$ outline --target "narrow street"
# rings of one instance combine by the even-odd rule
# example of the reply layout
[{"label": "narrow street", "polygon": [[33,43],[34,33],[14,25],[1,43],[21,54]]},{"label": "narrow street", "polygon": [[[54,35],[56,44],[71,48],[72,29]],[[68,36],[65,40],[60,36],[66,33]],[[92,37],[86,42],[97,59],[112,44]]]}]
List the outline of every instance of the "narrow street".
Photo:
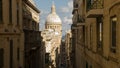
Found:
[{"label": "narrow street", "polygon": [[0,68],[120,68],[120,14],[120,0],[0,0]]}]

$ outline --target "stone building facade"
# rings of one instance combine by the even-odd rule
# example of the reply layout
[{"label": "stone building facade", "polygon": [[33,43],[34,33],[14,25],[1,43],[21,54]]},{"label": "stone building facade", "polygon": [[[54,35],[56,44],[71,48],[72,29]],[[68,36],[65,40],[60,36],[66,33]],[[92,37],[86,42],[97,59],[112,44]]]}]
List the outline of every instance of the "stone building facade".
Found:
[{"label": "stone building facade", "polygon": [[[120,28],[119,19],[119,14],[120,0],[115,0],[117,1],[111,0],[74,0],[74,5],[77,5],[77,7],[74,7],[73,13],[75,14],[75,10],[78,16],[82,13],[81,17],[80,17],[80,21],[83,20],[84,25],[83,32],[79,31],[81,30],[77,30],[81,28],[80,26],[78,27],[74,30],[72,25],[73,35],[73,42],[75,47],[72,48],[75,49],[73,53],[75,56],[79,56],[76,58],[72,60],[77,64],[72,67],[75,68],[118,68],[120,67],[119,56],[120,55],[119,53],[120,49],[119,44],[120,44],[119,39],[120,35],[119,26]],[[73,19],[73,26],[74,24],[75,23],[80,23],[76,20],[78,19]],[[82,41],[83,40],[78,39],[82,36],[84,37],[80,38],[84,40],[83,44]],[[75,17],[79,19],[79,17],[78,17],[74,15]],[[79,52],[77,49],[74,48],[79,48]],[[74,40],[75,38],[75,42]]]},{"label": "stone building facade", "polygon": [[85,38],[84,40],[85,36],[85,12],[84,8],[85,10],[85,5],[83,3],[86,1],[84,0],[74,0],[73,3],[73,8],[74,6],[73,10],[72,15],[73,13],[73,17],[72,20],[73,18],[73,23],[71,27],[72,37],[72,45],[71,60],[73,62],[71,62],[73,66],[73,68],[85,68],[83,67],[82,67],[84,60],[82,56],[84,53],[84,52],[80,50],[85,49],[83,48],[85,43]]},{"label": "stone building facade", "polygon": [[0,0],[0,68],[17,68],[21,67],[23,68],[24,66],[23,55],[24,57],[24,34],[22,30],[22,1],[20,0]]},{"label": "stone building facade", "polygon": [[[41,42],[42,37],[41,36],[41,32],[39,30],[39,14],[40,12],[36,7],[32,0],[0,0],[0,68],[34,68],[40,68],[40,65],[39,67],[41,61],[38,62],[41,56],[38,55],[41,55],[40,50],[44,49],[45,48],[41,46],[43,45]],[[28,60],[30,62],[27,64]]]},{"label": "stone building facade", "polygon": [[42,41],[41,32],[39,30],[39,14],[40,12],[36,7],[33,0],[24,0],[22,3],[23,9],[22,7],[23,11],[23,21],[22,26],[23,24],[24,38],[24,55],[25,53],[24,58],[24,63],[25,63],[24,67],[27,68],[40,68],[42,65],[40,65],[40,63],[42,64],[41,61],[41,53],[40,53],[42,46],[41,42],[42,43],[41,39]]},{"label": "stone building facade", "polygon": [[66,51],[67,56],[66,54],[67,58],[66,56],[67,60],[67,64],[66,67],[68,68],[72,68],[71,59],[72,46],[72,35],[71,30],[68,30],[66,33],[65,39],[65,43],[66,49],[65,47]]}]

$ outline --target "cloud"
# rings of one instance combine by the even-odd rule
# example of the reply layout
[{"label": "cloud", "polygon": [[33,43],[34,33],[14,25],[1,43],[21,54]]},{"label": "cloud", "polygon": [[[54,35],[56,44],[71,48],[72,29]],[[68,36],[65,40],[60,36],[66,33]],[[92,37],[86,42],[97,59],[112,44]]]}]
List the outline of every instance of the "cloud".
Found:
[{"label": "cloud", "polygon": [[72,24],[72,17],[67,16],[63,18],[63,22],[68,24]]},{"label": "cloud", "polygon": [[41,19],[39,26],[39,30],[43,30],[45,27],[45,20],[43,19]]},{"label": "cloud", "polygon": [[71,0],[68,2],[68,6],[71,11],[73,8],[73,1]]},{"label": "cloud", "polygon": [[62,11],[60,12],[68,13],[69,12],[69,8],[67,7],[63,7],[59,9]]},{"label": "cloud", "polygon": [[40,15],[45,15],[49,13],[48,11],[42,10],[41,11]]},{"label": "cloud", "polygon": [[71,0],[67,3],[67,6],[64,6],[60,8],[61,12],[65,13],[72,12],[73,8],[73,1]]},{"label": "cloud", "polygon": [[67,6],[65,6],[61,7],[61,12],[59,13],[64,14],[62,18],[62,22],[63,20],[62,25],[63,35],[65,35],[66,31],[70,30],[71,28],[72,20],[73,14],[72,16],[73,4],[73,0],[70,0],[67,4]]},{"label": "cloud", "polygon": [[40,22],[39,27],[40,25],[39,29],[42,31],[45,27],[45,22],[46,18],[49,13],[48,11],[42,10],[41,9],[40,18]]}]

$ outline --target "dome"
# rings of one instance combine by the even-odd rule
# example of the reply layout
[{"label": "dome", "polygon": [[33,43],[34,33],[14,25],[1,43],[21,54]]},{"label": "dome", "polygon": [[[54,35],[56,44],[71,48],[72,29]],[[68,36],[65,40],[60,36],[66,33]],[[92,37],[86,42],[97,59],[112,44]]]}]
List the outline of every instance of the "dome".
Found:
[{"label": "dome", "polygon": [[61,19],[60,18],[56,13],[55,5],[53,4],[51,8],[51,13],[48,15],[46,20],[46,24],[61,24]]}]

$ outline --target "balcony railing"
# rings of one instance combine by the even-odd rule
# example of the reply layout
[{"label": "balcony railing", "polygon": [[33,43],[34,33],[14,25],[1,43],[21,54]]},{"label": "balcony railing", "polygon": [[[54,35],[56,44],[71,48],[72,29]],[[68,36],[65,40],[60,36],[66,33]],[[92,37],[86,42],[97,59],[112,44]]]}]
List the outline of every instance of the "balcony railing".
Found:
[{"label": "balcony railing", "polygon": [[78,8],[78,4],[74,4],[74,8]]},{"label": "balcony railing", "polygon": [[73,5],[74,3],[73,7],[75,8],[78,8],[78,5],[77,0],[74,0]]},{"label": "balcony railing", "polygon": [[103,0],[87,0],[86,7],[86,11],[88,11],[92,9],[102,9],[103,7]]},{"label": "balcony railing", "polygon": [[72,14],[74,14],[76,10],[77,12],[78,8],[78,4],[76,3],[74,3],[74,4],[73,8],[74,6]]},{"label": "balcony railing", "polygon": [[79,15],[77,17],[77,22],[80,23],[84,23],[85,21],[84,17],[83,17]]}]

